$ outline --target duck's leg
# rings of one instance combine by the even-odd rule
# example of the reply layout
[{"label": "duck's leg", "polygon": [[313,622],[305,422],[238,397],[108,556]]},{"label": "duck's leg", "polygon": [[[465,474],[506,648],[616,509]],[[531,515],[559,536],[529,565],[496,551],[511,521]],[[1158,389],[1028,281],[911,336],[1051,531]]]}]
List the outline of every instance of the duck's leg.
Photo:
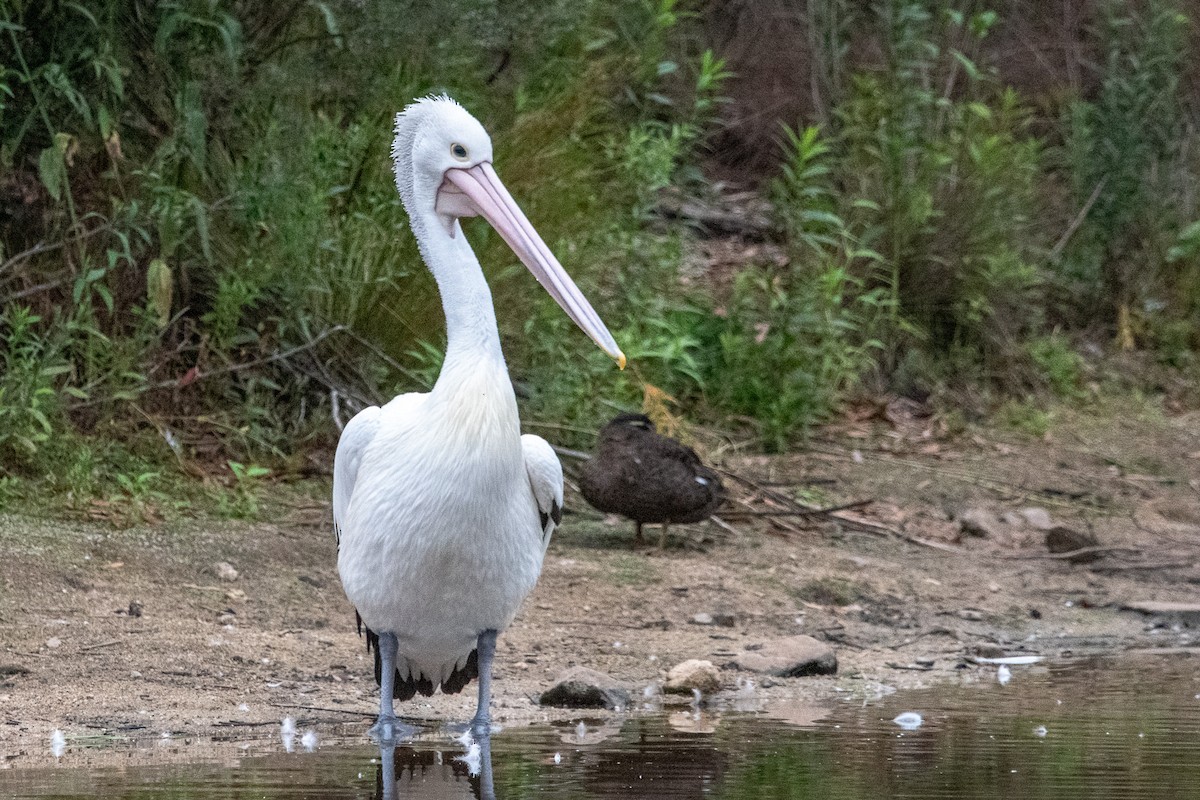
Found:
[{"label": "duck's leg", "polygon": [[376,645],[381,662],[380,685],[380,713],[377,721],[369,730],[367,734],[384,746],[394,744],[399,734],[407,730],[407,726],[403,726],[395,715],[393,703],[396,671],[396,659],[398,647],[398,639],[394,633],[380,633]]},{"label": "duck's leg", "polygon": [[477,642],[478,694],[477,711],[470,724],[471,733],[477,740],[491,735],[491,722],[490,707],[492,670],[498,633],[495,629],[488,629],[479,634]]},{"label": "duck's leg", "polygon": [[663,522],[658,546],[660,550],[665,549],[668,534],[669,522]]}]

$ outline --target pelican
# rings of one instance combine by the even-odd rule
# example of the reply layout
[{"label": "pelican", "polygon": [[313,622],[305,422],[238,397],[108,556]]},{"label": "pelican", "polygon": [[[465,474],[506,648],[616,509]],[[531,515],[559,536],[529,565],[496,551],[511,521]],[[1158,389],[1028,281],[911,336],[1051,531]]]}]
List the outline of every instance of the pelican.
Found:
[{"label": "pelican", "polygon": [[397,187],[424,261],[436,279],[446,319],[447,345],[442,370],[430,392],[401,394],[384,405],[366,408],[348,422],[337,445],[334,468],[333,506],[340,578],[375,654],[375,674],[381,690],[379,717],[368,733],[384,745],[406,730],[394,714],[393,699],[460,691],[477,676],[479,705],[467,728],[477,737],[490,735],[491,672],[498,633],[506,629],[538,579],[546,547],[563,511],[562,467],[550,445],[539,436],[521,435],[516,401],[502,352],[491,294],[478,261],[460,228],[460,217],[484,216],[571,319],[622,368],[626,360],[607,328],[518,207],[494,171],[492,142],[481,124],[453,99],[440,95],[417,100],[397,115],[392,152]]}]

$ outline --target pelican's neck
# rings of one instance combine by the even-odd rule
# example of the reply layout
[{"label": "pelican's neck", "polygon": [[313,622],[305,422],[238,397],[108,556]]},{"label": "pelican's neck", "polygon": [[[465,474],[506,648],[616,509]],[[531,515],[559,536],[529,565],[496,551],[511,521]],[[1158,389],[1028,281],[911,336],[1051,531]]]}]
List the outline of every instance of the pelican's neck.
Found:
[{"label": "pelican's neck", "polygon": [[442,369],[434,389],[436,393],[450,391],[468,381],[493,377],[504,382],[506,390],[511,393],[499,337],[492,297],[478,260],[458,224],[454,222],[455,236],[450,236],[434,214],[429,214],[413,225],[425,262],[433,274],[439,289],[447,324],[447,346]]}]

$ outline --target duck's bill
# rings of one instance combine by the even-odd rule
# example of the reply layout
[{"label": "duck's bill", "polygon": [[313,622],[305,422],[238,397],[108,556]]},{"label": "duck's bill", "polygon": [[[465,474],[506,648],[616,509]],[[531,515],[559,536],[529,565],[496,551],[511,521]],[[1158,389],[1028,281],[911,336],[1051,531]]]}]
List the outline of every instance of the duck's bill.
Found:
[{"label": "duck's bill", "polygon": [[490,163],[484,162],[466,169],[453,168],[445,171],[445,180],[438,194],[438,210],[444,209],[457,216],[464,216],[471,212],[483,216],[502,237],[539,282],[579,327],[608,355],[623,369],[627,360],[602,320],[527,219],[500,180]]}]

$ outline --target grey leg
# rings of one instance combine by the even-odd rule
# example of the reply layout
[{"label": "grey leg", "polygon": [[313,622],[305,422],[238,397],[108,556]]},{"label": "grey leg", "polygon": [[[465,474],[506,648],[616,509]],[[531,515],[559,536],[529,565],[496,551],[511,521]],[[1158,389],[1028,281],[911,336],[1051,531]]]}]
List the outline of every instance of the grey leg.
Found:
[{"label": "grey leg", "polygon": [[379,768],[381,780],[380,785],[381,791],[379,796],[384,800],[397,800],[397,793],[395,767],[394,745],[381,746]]},{"label": "grey leg", "polygon": [[394,713],[393,700],[395,681],[395,667],[398,644],[397,636],[391,633],[380,633],[377,645],[381,663],[380,704],[380,713],[377,721],[367,733],[383,746],[395,743],[397,731],[401,727]]},{"label": "grey leg", "polygon": [[664,549],[666,545],[669,525],[668,521],[662,524],[662,529],[658,545],[660,550]]},{"label": "grey leg", "polygon": [[480,743],[481,749],[481,766],[479,800],[496,800],[490,748],[490,736],[482,739]]},{"label": "grey leg", "polygon": [[477,711],[470,724],[472,734],[477,740],[490,736],[491,728],[490,706],[492,669],[498,632],[492,628],[480,633],[477,641],[478,695]]},{"label": "grey leg", "polygon": [[641,546],[643,543],[642,522],[638,521],[635,521],[635,546]]}]

